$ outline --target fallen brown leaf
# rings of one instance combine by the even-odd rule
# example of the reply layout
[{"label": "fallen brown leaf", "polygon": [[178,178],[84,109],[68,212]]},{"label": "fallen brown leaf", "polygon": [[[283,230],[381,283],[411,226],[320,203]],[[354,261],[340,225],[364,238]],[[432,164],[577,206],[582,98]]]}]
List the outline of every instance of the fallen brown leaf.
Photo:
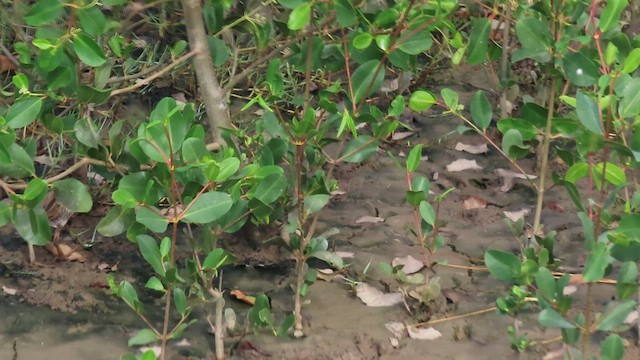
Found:
[{"label": "fallen brown leaf", "polygon": [[390,293],[385,293],[370,285],[366,283],[362,282],[356,286],[356,296],[366,305],[372,307],[387,307],[402,303],[402,294],[398,292]]},{"label": "fallen brown leaf", "polygon": [[402,269],[404,273],[408,275],[413,274],[419,271],[424,267],[424,263],[421,261],[416,259],[410,255],[403,257],[397,257],[393,259],[391,263],[393,267],[401,265],[404,267]]},{"label": "fallen brown leaf", "polygon": [[476,145],[464,144],[465,143],[458,142],[455,147],[455,150],[460,151],[462,151],[473,154],[480,154],[488,152],[488,147],[486,143]]},{"label": "fallen brown leaf", "polygon": [[468,170],[479,170],[483,168],[477,164],[476,160],[463,159],[459,159],[454,161],[446,166],[446,170],[452,172],[456,172]]},{"label": "fallen brown leaf", "polygon": [[386,220],[385,219],[381,217],[369,216],[362,216],[356,220],[356,224],[367,223],[378,223],[383,222]]},{"label": "fallen brown leaf", "polygon": [[517,222],[519,219],[524,217],[530,213],[530,209],[525,208],[518,211],[503,211],[504,215],[509,219],[514,222]]},{"label": "fallen brown leaf", "polygon": [[418,328],[411,326],[407,326],[407,330],[410,338],[412,339],[429,340],[435,340],[443,336],[441,332],[432,327],[426,328]]},{"label": "fallen brown leaf", "polygon": [[470,196],[470,197],[463,201],[463,208],[466,210],[477,209],[486,208],[487,206],[487,202],[483,199],[479,197],[475,196]]}]

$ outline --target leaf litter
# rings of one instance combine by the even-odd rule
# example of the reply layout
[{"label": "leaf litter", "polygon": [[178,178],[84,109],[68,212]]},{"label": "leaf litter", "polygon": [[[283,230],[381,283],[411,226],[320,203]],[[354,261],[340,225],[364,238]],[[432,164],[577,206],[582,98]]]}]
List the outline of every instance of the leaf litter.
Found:
[{"label": "leaf litter", "polygon": [[366,283],[362,282],[356,286],[356,296],[366,305],[372,307],[387,307],[396,305],[402,303],[403,297],[401,293],[397,292],[385,293],[378,289]]}]

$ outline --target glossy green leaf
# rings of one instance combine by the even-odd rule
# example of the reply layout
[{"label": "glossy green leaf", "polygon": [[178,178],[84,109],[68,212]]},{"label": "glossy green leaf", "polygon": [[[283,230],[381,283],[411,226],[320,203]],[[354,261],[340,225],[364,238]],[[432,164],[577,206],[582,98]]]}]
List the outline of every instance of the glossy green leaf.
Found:
[{"label": "glossy green leaf", "polygon": [[51,184],[56,197],[57,202],[71,212],[85,213],[90,211],[93,205],[92,198],[87,189],[87,185],[73,178],[69,178],[65,179],[59,180]]},{"label": "glossy green leaf", "polygon": [[73,42],[73,47],[77,55],[81,61],[90,66],[95,67],[102,65],[106,62],[106,57],[101,47],[89,36],[83,33],[79,33],[74,37]]},{"label": "glossy green leaf", "polygon": [[186,314],[187,308],[186,294],[182,288],[176,286],[176,287],[173,288],[173,301],[178,312],[180,314],[183,316]]},{"label": "glossy green leaf", "polygon": [[510,158],[517,159],[527,154],[530,147],[529,145],[525,145],[521,134],[518,130],[514,129],[509,129],[503,136],[503,140],[501,145],[502,149]]},{"label": "glossy green leaf", "polygon": [[48,183],[42,179],[37,178],[29,181],[26,188],[23,193],[24,200],[29,201],[35,200],[39,198],[41,200],[45,197],[48,190]]},{"label": "glossy green leaf", "polygon": [[342,258],[333,252],[328,251],[324,250],[316,251],[309,255],[316,258],[326,262],[335,268],[340,269],[344,268],[344,263]]},{"label": "glossy green leaf", "polygon": [[498,279],[506,282],[510,282],[514,280],[514,276],[521,266],[521,263],[517,256],[512,254],[496,250],[487,250],[484,256],[485,263],[491,275]]},{"label": "glossy green leaf", "polygon": [[409,106],[411,110],[418,112],[423,111],[428,109],[437,103],[437,99],[431,92],[424,90],[415,90],[411,95],[409,99]]},{"label": "glossy green leaf", "polygon": [[230,50],[224,40],[217,38],[213,36],[208,36],[207,39],[208,45],[213,63],[215,67],[219,67],[224,65],[229,59],[229,54]]},{"label": "glossy green leaf", "polygon": [[150,209],[145,207],[141,207],[136,209],[136,221],[142,224],[152,231],[157,233],[161,233],[165,231],[170,221],[164,216],[160,214],[156,208]]},{"label": "glossy green leaf", "polygon": [[126,231],[133,221],[133,211],[132,209],[120,206],[114,206],[98,223],[96,227],[97,230],[101,235],[109,237],[120,235]]},{"label": "glossy green leaf", "polygon": [[352,42],[355,48],[358,49],[364,49],[368,48],[371,44],[374,38],[373,37],[370,33],[361,33],[359,34],[353,38]]},{"label": "glossy green leaf", "polygon": [[554,277],[551,271],[544,267],[540,267],[537,272],[535,277],[537,289],[543,294],[545,298],[550,300],[555,298],[556,292],[556,282]]},{"label": "glossy green leaf", "polygon": [[583,275],[583,279],[588,282],[594,282],[600,280],[604,277],[605,271],[610,263],[610,259],[607,247],[607,245],[601,242],[595,242],[588,256]]},{"label": "glossy green leaf", "polygon": [[109,99],[112,89],[100,89],[85,85],[78,86],[77,92],[78,100],[83,103],[100,105],[105,103]]},{"label": "glossy green leaf", "polygon": [[397,95],[391,103],[391,105],[388,110],[388,115],[393,117],[397,117],[403,114],[403,113],[405,109],[405,101],[403,96],[401,95]]},{"label": "glossy green leaf", "polygon": [[304,210],[307,216],[308,215],[315,213],[319,211],[329,202],[330,198],[330,194],[315,194],[313,195],[309,195],[304,198]]},{"label": "glossy green leaf", "polygon": [[148,279],[148,280],[145,285],[145,289],[146,288],[154,290],[161,292],[165,292],[166,290],[164,286],[160,280],[157,277],[153,276]]},{"label": "glossy green leaf", "polygon": [[640,48],[635,48],[630,52],[628,56],[624,59],[622,67],[622,73],[627,74],[634,72],[639,66],[640,68]]},{"label": "glossy green leaf", "polygon": [[428,224],[432,226],[434,226],[436,221],[436,215],[435,211],[430,203],[426,201],[421,201],[419,207],[419,212],[423,220]]},{"label": "glossy green leaf", "polygon": [[32,7],[24,18],[26,23],[31,26],[40,26],[52,23],[59,18],[62,13],[63,9],[63,3],[59,0],[38,0],[34,6]]},{"label": "glossy green leaf", "polygon": [[16,231],[27,243],[40,246],[48,244],[51,240],[52,235],[48,217],[42,206],[39,206],[33,209],[19,208],[15,210],[13,219]]},{"label": "glossy green leaf", "polygon": [[204,156],[208,153],[206,146],[203,140],[198,138],[192,137],[186,139],[182,145],[182,156],[183,160],[187,163],[199,163]]},{"label": "glossy green leaf", "polygon": [[91,6],[87,7],[81,7],[76,10],[76,15],[83,30],[88,34],[93,36],[97,36],[103,34],[106,28],[106,24],[107,20],[102,11],[98,6]]},{"label": "glossy green leaf", "polygon": [[8,203],[4,202],[0,202],[0,227],[4,226],[10,222],[11,222],[12,216],[12,208]]},{"label": "glossy green leaf", "polygon": [[365,135],[361,135],[356,138],[351,140],[347,145],[344,150],[341,156],[345,162],[358,163],[362,162],[366,160],[376,153],[378,146],[377,142],[371,136]]},{"label": "glossy green leaf", "polygon": [[484,91],[479,90],[474,93],[471,99],[470,108],[472,118],[475,124],[482,130],[486,130],[490,124],[492,119],[493,113],[491,105],[484,92]]},{"label": "glossy green leaf", "polygon": [[128,342],[128,346],[132,346],[145,345],[153,342],[158,340],[158,336],[150,329],[140,329],[134,336],[130,338]]},{"label": "glossy green leaf", "polygon": [[624,302],[610,306],[598,321],[596,329],[602,331],[609,331],[614,330],[622,325],[625,319],[631,311],[633,311],[636,305],[635,301],[629,300]]},{"label": "glossy green leaf", "polygon": [[430,33],[426,31],[420,31],[414,32],[413,30],[409,30],[405,36],[401,35],[396,43],[398,48],[404,52],[413,55],[417,55],[426,51],[430,49],[433,43],[433,40]]},{"label": "glossy green leaf", "polygon": [[530,58],[543,63],[551,60],[551,52],[550,45],[553,40],[549,27],[541,22],[540,20],[534,17],[519,18],[515,23],[516,33],[523,47],[514,51],[512,57],[512,62],[516,62],[526,58]]},{"label": "glossy green leaf", "polygon": [[612,29],[617,26],[620,26],[620,17],[622,13],[628,4],[627,0],[608,0],[605,6],[600,15],[600,18],[598,24],[600,31],[606,32]]},{"label": "glossy green leaf", "polygon": [[622,93],[622,97],[620,101],[618,111],[621,117],[626,118],[637,116],[640,112],[640,78],[634,78],[625,85]]},{"label": "glossy green leaf", "polygon": [[406,165],[407,172],[411,173],[415,171],[419,166],[421,162],[422,158],[422,151],[423,145],[421,144],[417,144],[419,145],[414,146],[410,152],[407,158]]},{"label": "glossy green leaf", "polygon": [[159,248],[157,243],[155,239],[148,235],[144,234],[136,237],[137,244],[143,257],[151,266],[158,275],[164,276],[166,272],[163,264]]},{"label": "glossy green leaf", "polygon": [[218,248],[210,252],[205,259],[202,264],[203,269],[209,270],[218,269],[222,266],[233,264],[237,260],[232,254],[225,250]]},{"label": "glossy green leaf", "polygon": [[555,310],[552,308],[547,308],[542,310],[539,314],[538,318],[538,322],[543,326],[549,328],[573,329],[577,327],[571,323],[563,317]]},{"label": "glossy green leaf", "polygon": [[290,30],[299,30],[303,28],[307,23],[308,25],[311,15],[312,3],[306,2],[299,5],[293,9],[289,16],[288,20],[287,25]]},{"label": "glossy green leaf", "polygon": [[471,64],[480,64],[485,62],[488,58],[488,50],[489,34],[491,30],[491,21],[485,17],[480,17],[473,20],[468,47],[468,57],[467,61]]},{"label": "glossy green leaf", "polygon": [[355,25],[358,21],[356,12],[350,0],[335,0],[336,18],[339,25],[343,27],[349,27]]},{"label": "glossy green leaf", "polygon": [[606,181],[615,186],[619,186],[627,184],[627,179],[624,170],[617,165],[610,162],[606,164],[606,169],[604,169],[604,164],[602,163],[597,164],[593,167],[594,173],[597,178],[602,178],[603,168],[606,172],[604,175]]},{"label": "glossy green leaf", "polygon": [[582,162],[577,162],[570,167],[567,171],[565,175],[565,180],[574,183],[578,180],[588,175],[589,171],[589,164]]},{"label": "glossy green leaf", "polygon": [[574,84],[578,86],[586,87],[595,85],[597,82],[599,74],[598,68],[592,60],[580,53],[574,52],[566,55],[562,60],[562,65],[565,76]]},{"label": "glossy green leaf", "polygon": [[637,292],[639,286],[638,283],[638,267],[635,262],[627,261],[622,264],[617,280],[616,285],[616,295],[619,300],[623,300],[632,299]]},{"label": "glossy green leaf", "polygon": [[7,150],[11,157],[11,163],[7,164],[0,164],[0,172],[5,176],[16,178],[26,177],[35,173],[35,169],[33,157],[21,146],[16,143],[12,143]]},{"label": "glossy green leaf", "polygon": [[41,98],[37,97],[28,97],[17,101],[11,105],[6,114],[7,125],[13,129],[22,128],[32,123],[37,117],[40,112],[43,103]]},{"label": "glossy green leaf", "polygon": [[576,92],[576,112],[581,123],[590,131],[596,134],[602,135],[603,131],[600,111],[596,102],[592,97],[579,90]]},{"label": "glossy green leaf", "polygon": [[385,76],[385,71],[384,66],[380,67],[380,61],[376,60],[369,60],[358,67],[353,73],[351,79],[352,80],[353,94],[352,102],[358,104],[366,97],[377,91],[381,86]]},{"label": "glossy green leaf", "polygon": [[272,203],[278,199],[282,195],[284,191],[288,186],[286,181],[282,175],[278,173],[274,173],[269,175],[261,181],[258,185],[255,190],[254,197],[262,202],[267,205]]},{"label": "glossy green leaf", "polygon": [[281,65],[281,59],[272,59],[269,63],[268,67],[265,81],[269,87],[271,94],[277,97],[281,97],[284,92],[284,81],[282,77],[280,69]]},{"label": "glossy green leaf", "polygon": [[624,353],[624,343],[622,338],[617,334],[609,334],[606,339],[602,343],[600,349],[601,356],[600,359],[603,360],[622,360]]},{"label": "glossy green leaf", "polygon": [[459,105],[459,98],[458,94],[454,91],[448,88],[443,88],[441,91],[441,97],[442,97],[445,104],[450,110],[457,110]]},{"label": "glossy green leaf", "polygon": [[226,180],[237,172],[240,166],[240,160],[235,157],[230,157],[232,158],[227,158],[222,161],[219,165],[219,171],[216,177],[216,181],[220,182]]},{"label": "glossy green leaf", "polygon": [[12,77],[12,82],[16,87],[19,91],[22,90],[28,90],[29,86],[29,81],[27,77],[24,73],[18,73]]},{"label": "glossy green leaf", "polygon": [[393,26],[397,20],[400,14],[395,8],[388,8],[382,10],[376,14],[376,17],[374,21],[375,24],[383,28],[387,28]]},{"label": "glossy green leaf", "polygon": [[99,135],[97,131],[97,127],[95,123],[90,118],[86,118],[77,120],[74,125],[74,129],[77,140],[84,145],[93,148],[98,148],[101,140]]},{"label": "glossy green leaf", "polygon": [[183,216],[183,220],[188,223],[194,223],[203,224],[212,222],[223,216],[230,209],[233,204],[231,197],[225,193],[210,191],[199,196],[189,207],[187,211]]}]

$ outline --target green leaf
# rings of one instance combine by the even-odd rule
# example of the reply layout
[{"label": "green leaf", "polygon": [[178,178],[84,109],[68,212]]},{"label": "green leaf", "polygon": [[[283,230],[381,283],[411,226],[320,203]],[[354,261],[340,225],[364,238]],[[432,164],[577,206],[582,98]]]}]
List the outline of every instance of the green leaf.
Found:
[{"label": "green leaf", "polygon": [[106,26],[106,19],[100,8],[97,6],[89,6],[91,7],[78,8],[76,12],[79,22],[83,30],[88,34],[93,36],[97,36],[102,34],[105,30]]},{"label": "green leaf", "polygon": [[23,195],[24,200],[29,201],[35,200],[40,198],[40,201],[45,197],[48,190],[48,183],[42,179],[37,178],[31,180],[27,185],[26,189],[24,190]]},{"label": "green leaf", "polygon": [[351,140],[347,145],[344,150],[341,156],[345,162],[355,163],[359,163],[364,161],[371,157],[377,151],[378,147],[377,142],[371,136],[367,135],[361,135],[356,138]]},{"label": "green leaf", "polygon": [[286,181],[282,175],[278,173],[274,173],[269,175],[258,183],[257,187],[255,189],[254,197],[262,202],[267,205],[272,203],[278,199],[282,194],[288,185]]},{"label": "green leaf", "polygon": [[[624,170],[615,164],[608,162],[606,165],[606,172],[604,175],[606,181],[615,186],[625,185],[627,182],[626,176]],[[596,176],[601,179],[604,167],[604,163],[598,163],[593,169]]]},{"label": "green leaf", "polygon": [[595,85],[597,83],[599,71],[596,65],[589,58],[582,54],[577,52],[566,54],[562,60],[562,64],[565,75],[571,82],[577,86],[581,86],[586,87]]},{"label": "green leaf", "polygon": [[134,336],[130,338],[128,342],[128,346],[132,346],[145,345],[153,342],[159,339],[157,336],[152,330],[148,329],[140,329]]},{"label": "green leaf", "polygon": [[488,50],[489,34],[491,30],[491,23],[489,19],[485,17],[480,17],[473,20],[468,47],[468,60],[469,64],[480,64],[486,61],[488,57]]},{"label": "green leaf", "polygon": [[68,179],[59,180],[53,183],[52,187],[56,197],[56,201],[68,210],[74,213],[85,213],[90,211],[93,205],[92,199],[87,189],[87,186],[78,180],[71,178],[66,178]]},{"label": "green leaf", "polygon": [[387,28],[393,26],[399,17],[400,15],[399,11],[393,8],[387,8],[377,13],[374,23],[379,26],[383,28]]},{"label": "green leaf", "polygon": [[617,26],[620,26],[620,17],[622,13],[628,4],[627,0],[608,0],[606,4],[604,9],[600,15],[598,26],[601,32],[606,32],[612,29]]},{"label": "green leaf", "polygon": [[37,117],[40,112],[43,103],[41,98],[37,97],[28,97],[17,101],[11,105],[6,114],[7,126],[13,129],[22,128],[32,123]]},{"label": "green leaf", "polygon": [[403,113],[405,109],[405,101],[403,96],[401,95],[397,95],[391,103],[391,105],[388,110],[388,115],[393,117],[397,117],[403,114]]},{"label": "green leaf", "polygon": [[474,94],[471,100],[470,107],[471,115],[474,122],[479,127],[483,130],[487,129],[491,122],[493,114],[491,105],[485,94],[483,90],[477,90]]},{"label": "green leaf", "polygon": [[544,267],[538,269],[535,277],[538,290],[543,294],[546,299],[550,300],[555,299],[556,291],[556,282],[551,271]]},{"label": "green leaf", "polygon": [[283,95],[284,91],[284,81],[282,77],[280,69],[281,65],[280,59],[272,59],[269,63],[268,67],[265,81],[268,85],[270,89],[271,94],[279,98]]},{"label": "green leaf", "polygon": [[601,242],[596,242],[590,252],[588,256],[583,275],[583,279],[587,282],[594,282],[600,280],[604,277],[605,271],[610,262],[609,254],[607,249],[607,245]]},{"label": "green leaf", "polygon": [[85,85],[78,86],[77,92],[78,100],[83,103],[100,105],[105,103],[109,98],[111,93],[111,89],[100,89]]},{"label": "green leaf", "polygon": [[565,180],[569,182],[574,183],[580,179],[588,175],[589,171],[589,164],[582,162],[577,162],[571,166],[567,171],[565,175]]},{"label": "green leaf", "polygon": [[619,360],[623,359],[624,351],[624,346],[622,338],[616,334],[609,334],[606,339],[602,342],[601,347],[601,360]]},{"label": "green leaf", "polygon": [[409,29],[406,36],[400,36],[396,43],[398,48],[404,52],[413,55],[417,55],[426,51],[430,49],[433,43],[433,40],[430,33],[426,31],[418,31],[414,33],[414,30]]},{"label": "green leaf", "polygon": [[12,81],[13,83],[19,91],[24,90],[28,90],[29,86],[29,81],[27,77],[24,73],[18,73],[12,77]]},{"label": "green leaf", "polygon": [[411,95],[409,101],[409,106],[411,110],[418,112],[423,111],[428,109],[437,103],[437,99],[431,92],[423,90],[415,90]]},{"label": "green leaf", "polygon": [[568,321],[563,317],[555,310],[552,308],[546,308],[541,311],[538,317],[538,321],[541,325],[549,328],[572,329],[577,328],[573,324]]},{"label": "green leaf", "polygon": [[145,289],[146,288],[154,290],[161,292],[165,292],[166,290],[164,286],[160,280],[157,277],[154,276],[150,277],[145,285]]},{"label": "green leaf", "polygon": [[290,30],[299,30],[303,28],[307,23],[308,25],[311,15],[312,3],[306,2],[299,5],[293,9],[289,16],[288,20],[287,25]]},{"label": "green leaf", "polygon": [[622,97],[620,101],[618,111],[621,117],[628,118],[636,116],[640,111],[640,78],[636,77],[631,80],[624,86],[624,90],[622,92]]},{"label": "green leaf", "polygon": [[87,118],[77,120],[74,125],[74,129],[76,137],[80,143],[91,148],[97,149],[100,143],[100,136],[96,129],[96,125],[91,119]]},{"label": "green leaf", "polygon": [[336,15],[336,19],[339,25],[343,27],[348,27],[352,26],[356,24],[358,20],[356,12],[353,6],[349,0],[335,0]]},{"label": "green leaf", "polygon": [[135,217],[137,222],[142,224],[150,230],[157,233],[161,233],[165,231],[169,223],[168,219],[164,215],[159,214],[158,209],[154,208],[154,210],[145,207],[141,207],[136,209],[136,215]]},{"label": "green leaf", "polygon": [[576,112],[580,121],[586,129],[596,134],[601,135],[603,134],[602,122],[601,120],[600,111],[596,102],[594,99],[580,90],[578,90],[576,94]]},{"label": "green leaf", "polygon": [[537,61],[544,63],[551,60],[551,52],[550,45],[552,42],[552,36],[549,27],[545,25],[535,17],[527,17],[518,19],[515,24],[517,36],[523,47],[514,51],[512,57],[512,62],[516,62],[526,58],[530,58]]},{"label": "green leaf", "polygon": [[373,40],[373,36],[369,33],[361,33],[359,34],[353,38],[352,42],[355,48],[360,50],[365,49],[369,47]]},{"label": "green leaf", "polygon": [[[527,153],[530,146],[523,143],[523,139],[521,134],[518,130],[514,129],[510,129],[504,133],[502,142],[501,146],[503,151],[511,158],[515,159],[519,158]],[[512,149],[515,147],[517,149]]]},{"label": "green leaf", "polygon": [[211,270],[218,269],[222,266],[232,264],[237,260],[232,254],[227,251],[223,249],[217,248],[210,252],[205,259],[202,264],[203,269]]},{"label": "green leaf", "polygon": [[436,216],[435,211],[432,206],[431,204],[426,201],[421,201],[419,207],[419,211],[422,218],[426,223],[432,226],[434,226],[436,221]]},{"label": "green leaf", "polygon": [[0,227],[4,226],[10,222],[11,222],[12,214],[12,210],[10,205],[5,202],[0,202]]},{"label": "green leaf", "polygon": [[636,304],[634,300],[630,300],[617,304],[615,304],[607,309],[605,313],[599,320],[597,324],[596,329],[602,331],[611,331],[616,329],[622,325],[625,319],[630,312],[635,308]]},{"label": "green leaf", "polygon": [[319,211],[329,202],[330,198],[330,194],[316,194],[312,195],[304,197],[304,210],[306,215],[310,215]]},{"label": "green leaf", "polygon": [[219,165],[219,171],[215,179],[216,181],[221,182],[226,180],[234,174],[236,173],[240,166],[240,160],[235,157],[231,157],[223,160]]},{"label": "green leaf", "polygon": [[131,224],[133,219],[133,211],[132,209],[119,206],[114,206],[99,222],[96,227],[97,231],[103,236],[112,237],[124,233]]},{"label": "green leaf", "polygon": [[506,282],[510,282],[514,280],[514,276],[517,271],[519,271],[521,264],[520,260],[513,254],[495,250],[487,250],[484,256],[485,264],[493,277]]},{"label": "green leaf", "polygon": [[163,264],[159,248],[157,243],[155,239],[148,235],[143,234],[137,236],[136,239],[138,246],[143,257],[151,266],[158,275],[164,276],[166,272]]},{"label": "green leaf", "polygon": [[636,294],[638,287],[638,268],[635,262],[627,261],[622,264],[618,278],[616,284],[616,290],[617,298],[621,300],[631,299]]},{"label": "green leaf", "polygon": [[39,206],[33,209],[21,208],[16,209],[14,213],[14,223],[17,233],[29,244],[42,246],[50,243],[52,234],[47,215],[42,207]]},{"label": "green leaf", "polygon": [[74,37],[73,42],[73,47],[79,59],[86,64],[92,67],[96,67],[100,66],[106,62],[106,57],[101,47],[89,36],[84,33],[79,33]]},{"label": "green leaf", "polygon": [[192,202],[183,217],[183,220],[188,223],[192,223],[203,224],[212,222],[218,219],[225,214],[230,209],[233,204],[233,202],[229,194],[211,191],[201,195]]},{"label": "green leaf", "polygon": [[26,23],[31,26],[40,26],[48,24],[54,22],[62,14],[63,8],[63,3],[59,0],[40,0],[32,7],[24,18]]},{"label": "green leaf", "polygon": [[195,137],[191,137],[186,139],[182,145],[182,158],[185,163],[194,163],[198,164],[203,157],[208,153],[206,146],[203,140]]},{"label": "green leaf", "polygon": [[7,150],[11,157],[11,164],[0,164],[0,172],[5,176],[9,176],[15,178],[20,178],[35,174],[35,169],[33,157],[21,146],[16,143],[12,143]]},{"label": "green leaf", "polygon": [[219,67],[224,65],[228,61],[229,57],[229,49],[226,43],[221,39],[217,38],[213,36],[208,36],[207,39],[208,45],[213,63],[215,67]]},{"label": "green leaf", "polygon": [[179,287],[174,287],[173,290],[173,299],[177,312],[183,316],[185,316],[187,310],[186,297],[185,293],[183,289]]},{"label": "green leaf", "polygon": [[410,152],[407,158],[406,165],[407,172],[411,173],[415,171],[419,166],[421,162],[422,156],[422,151],[423,145],[421,144],[417,144],[419,145],[414,146],[412,150]]},{"label": "green leaf", "polygon": [[324,250],[319,250],[321,251],[316,251],[310,254],[310,256],[321,260],[326,262],[332,266],[338,269],[342,269],[344,266],[343,259],[339,256],[332,252]]},{"label": "green leaf", "polygon": [[441,95],[446,106],[451,110],[457,110],[459,106],[459,98],[458,94],[454,91],[448,88],[445,88],[441,90]]},{"label": "green leaf", "polygon": [[385,76],[385,71],[384,66],[380,67],[380,60],[369,60],[358,67],[352,75],[353,96],[352,101],[354,104],[358,104],[366,97],[372,94],[378,90],[382,84]]},{"label": "green leaf", "polygon": [[634,72],[640,65],[640,48],[634,48],[624,60],[622,66],[622,70],[621,70],[623,74],[628,74]]}]

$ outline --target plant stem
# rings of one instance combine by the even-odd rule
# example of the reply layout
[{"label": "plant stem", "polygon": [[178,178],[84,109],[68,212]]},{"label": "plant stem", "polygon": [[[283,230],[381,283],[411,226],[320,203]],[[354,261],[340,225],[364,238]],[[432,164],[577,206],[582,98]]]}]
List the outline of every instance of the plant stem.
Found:
[{"label": "plant stem", "polygon": [[533,228],[533,235],[538,234],[539,230],[540,230],[541,216],[543,205],[545,189],[545,182],[547,170],[551,135],[551,128],[554,109],[555,93],[556,82],[554,77],[552,78],[550,86],[549,100],[546,129],[543,136],[542,153],[542,159],[539,177],[539,183],[537,191],[537,198],[536,209]]},{"label": "plant stem", "polygon": [[[501,85],[507,84],[507,75],[509,60],[509,50],[511,19],[511,5],[508,1],[505,3],[506,11],[503,24],[504,24],[502,43],[502,52],[500,74],[500,79]],[[501,118],[505,118],[509,115],[507,110],[507,94],[508,88],[503,88],[501,92],[500,102]]]},{"label": "plant stem", "polygon": [[592,313],[591,315],[592,300],[593,282],[588,282],[587,285],[586,303],[585,312],[585,323],[583,328],[582,341],[581,346],[582,358],[589,359],[591,335]]}]

